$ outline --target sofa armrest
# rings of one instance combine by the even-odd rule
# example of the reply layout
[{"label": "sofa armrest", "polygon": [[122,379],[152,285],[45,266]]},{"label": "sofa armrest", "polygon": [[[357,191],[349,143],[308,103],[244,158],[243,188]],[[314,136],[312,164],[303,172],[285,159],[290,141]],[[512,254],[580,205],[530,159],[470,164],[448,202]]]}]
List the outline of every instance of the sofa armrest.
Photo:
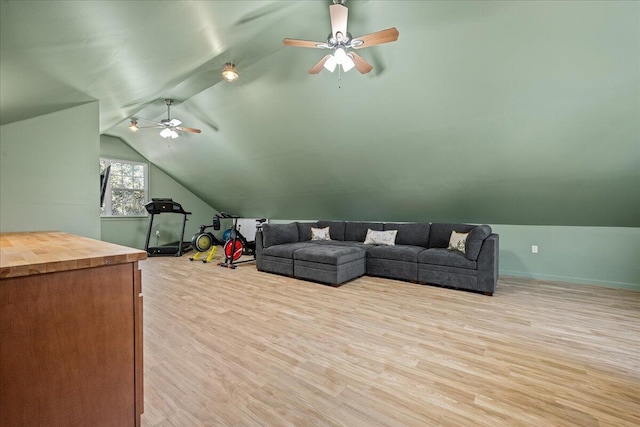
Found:
[{"label": "sofa armrest", "polygon": [[261,263],[263,252],[263,237],[262,230],[258,230],[256,231],[255,240],[255,250],[256,266],[260,271],[261,267]]},{"label": "sofa armrest", "polygon": [[492,234],[484,240],[477,260],[478,276],[478,290],[481,292],[493,294],[494,291],[497,284],[499,273],[499,236],[496,234]]}]

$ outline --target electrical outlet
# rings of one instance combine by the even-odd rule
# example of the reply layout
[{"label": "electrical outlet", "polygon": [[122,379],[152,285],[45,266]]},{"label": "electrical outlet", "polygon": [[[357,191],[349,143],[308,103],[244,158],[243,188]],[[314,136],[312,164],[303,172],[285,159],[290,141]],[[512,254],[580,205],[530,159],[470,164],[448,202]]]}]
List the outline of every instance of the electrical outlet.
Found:
[{"label": "electrical outlet", "polygon": [[537,254],[538,252],[538,245],[532,245],[531,250],[533,254]]}]

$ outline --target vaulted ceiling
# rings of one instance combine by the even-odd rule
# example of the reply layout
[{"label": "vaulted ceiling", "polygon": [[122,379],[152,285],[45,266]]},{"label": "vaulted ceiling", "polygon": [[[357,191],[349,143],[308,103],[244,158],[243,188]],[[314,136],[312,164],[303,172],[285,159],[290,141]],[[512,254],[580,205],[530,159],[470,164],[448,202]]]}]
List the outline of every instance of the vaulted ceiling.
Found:
[{"label": "vaulted ceiling", "polygon": [[[100,103],[100,133],[117,136],[217,209],[244,215],[287,219],[328,218],[399,221],[418,220],[521,224],[640,226],[640,2],[594,1],[349,1],[348,31],[356,36],[395,26],[400,31],[399,41],[359,51],[375,68],[370,74],[306,73],[326,52],[282,46],[285,37],[324,41],[330,30],[328,0],[311,1],[32,1],[1,1],[0,121],[5,124],[96,100]],[[168,143],[154,128],[131,134],[127,128],[130,116],[158,120],[166,117],[165,97],[176,100],[171,114],[188,126],[202,129],[202,134],[186,134]],[[222,82],[220,72],[225,62],[235,62],[241,78],[234,84]]]}]

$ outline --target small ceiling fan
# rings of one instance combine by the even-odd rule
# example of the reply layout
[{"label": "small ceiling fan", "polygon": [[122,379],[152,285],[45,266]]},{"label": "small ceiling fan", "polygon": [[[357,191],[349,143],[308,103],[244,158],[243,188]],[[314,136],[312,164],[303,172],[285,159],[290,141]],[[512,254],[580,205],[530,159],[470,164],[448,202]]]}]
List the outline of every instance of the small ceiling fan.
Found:
[{"label": "small ceiling fan", "polygon": [[[173,102],[171,99],[165,99],[164,101],[167,106],[167,118],[163,119],[159,122],[143,118],[131,118],[128,128],[132,131],[136,132],[141,129],[150,128],[156,128],[161,129],[160,136],[167,138],[175,139],[180,135],[177,131],[181,131],[193,133],[201,133],[201,129],[179,126],[183,123],[179,120],[170,118],[170,108]],[[148,126],[138,127],[137,120],[142,120],[154,123],[154,126]]]},{"label": "small ceiling fan", "polygon": [[329,6],[332,31],[329,35],[326,42],[318,42],[287,38],[283,40],[284,45],[289,46],[309,48],[329,49],[333,52],[325,56],[309,70],[309,74],[318,74],[324,68],[332,73],[339,64],[345,72],[355,67],[362,75],[369,72],[374,68],[365,59],[351,49],[355,50],[390,42],[397,41],[399,34],[398,30],[394,27],[359,37],[354,38],[347,31],[348,9],[344,4],[344,0],[333,0],[333,4]]}]

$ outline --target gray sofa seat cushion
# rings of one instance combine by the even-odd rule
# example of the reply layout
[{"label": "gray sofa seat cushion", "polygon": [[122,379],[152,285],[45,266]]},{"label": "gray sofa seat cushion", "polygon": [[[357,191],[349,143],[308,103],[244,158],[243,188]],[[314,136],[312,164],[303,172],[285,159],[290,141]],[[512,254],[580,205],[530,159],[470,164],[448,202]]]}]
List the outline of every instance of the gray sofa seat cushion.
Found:
[{"label": "gray sofa seat cushion", "polygon": [[418,256],[418,263],[437,265],[447,266],[477,270],[477,265],[476,261],[469,260],[462,253],[441,248],[433,248],[422,251]]},{"label": "gray sofa seat cushion", "polygon": [[291,223],[287,224],[262,224],[263,242],[263,247],[268,248],[272,246],[288,243],[298,242],[298,228],[296,223]]},{"label": "gray sofa seat cushion", "polygon": [[487,225],[482,225],[478,226],[466,224],[433,223],[431,225],[428,248],[447,248],[448,246],[452,231],[463,233],[469,233],[465,246],[465,252],[464,256],[469,260],[476,261],[479,255],[483,242],[492,232],[491,227]]},{"label": "gray sofa seat cushion", "polygon": [[402,245],[421,246],[425,248],[429,247],[429,233],[430,227],[429,223],[408,223],[404,224],[398,223],[384,223],[384,231],[393,230],[398,230],[396,237],[396,245]]},{"label": "gray sofa seat cushion", "polygon": [[339,265],[365,258],[365,250],[357,247],[320,245],[315,245],[300,249],[294,252],[294,260],[310,261],[311,262],[335,265]]},{"label": "gray sofa seat cushion", "polygon": [[344,241],[364,242],[366,236],[369,229],[377,231],[383,231],[383,223],[365,222],[346,222],[345,228]]},{"label": "gray sofa seat cushion", "polygon": [[311,240],[311,228],[318,228],[317,222],[297,222],[296,224],[298,228],[298,242],[305,242]]},{"label": "gray sofa seat cushion", "polygon": [[267,256],[285,258],[293,259],[293,255],[296,251],[301,249],[313,245],[309,242],[297,242],[295,243],[288,243],[271,246],[263,249],[263,255]]},{"label": "gray sofa seat cushion", "polygon": [[371,245],[362,243],[362,242],[341,241],[333,240],[326,240],[324,241],[314,241],[310,242],[316,245],[336,246],[349,247],[354,247],[361,248],[365,250],[373,246]]},{"label": "gray sofa seat cushion", "polygon": [[390,246],[384,246],[379,246],[368,247],[367,256],[369,258],[394,260],[412,262],[417,262],[418,256],[421,252],[425,251],[425,247],[417,246],[400,245]]},{"label": "gray sofa seat cushion", "polygon": [[330,227],[330,238],[333,240],[344,241],[345,229],[345,221],[318,221],[317,226],[319,228],[323,228]]}]

